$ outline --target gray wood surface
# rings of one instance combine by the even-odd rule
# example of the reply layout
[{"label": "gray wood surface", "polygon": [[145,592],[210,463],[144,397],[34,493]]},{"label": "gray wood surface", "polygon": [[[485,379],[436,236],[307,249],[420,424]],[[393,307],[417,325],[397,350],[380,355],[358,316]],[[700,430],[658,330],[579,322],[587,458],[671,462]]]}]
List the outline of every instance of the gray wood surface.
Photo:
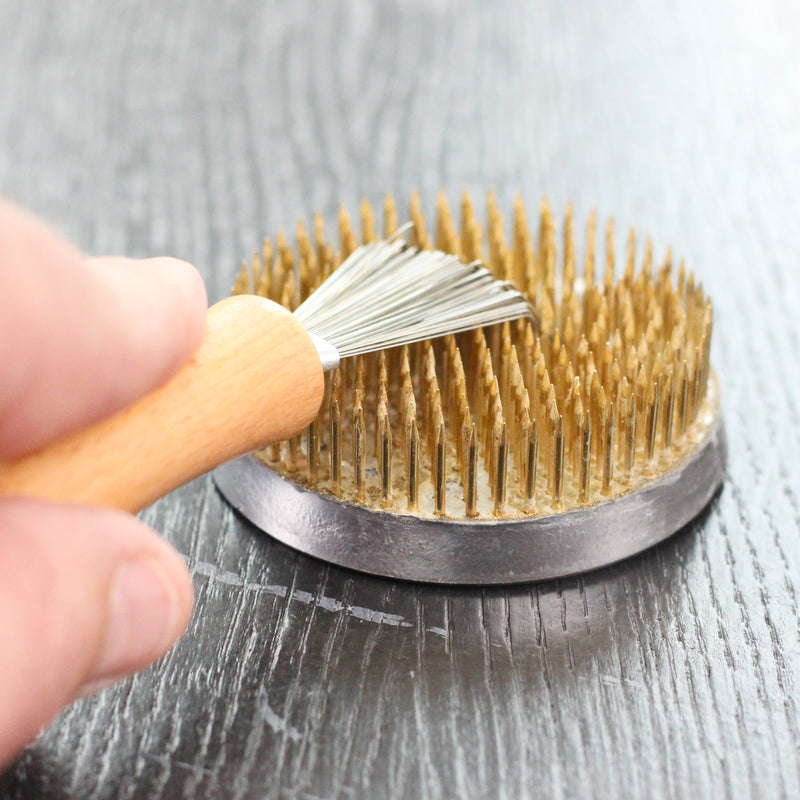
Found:
[{"label": "gray wood surface", "polygon": [[0,5],[0,190],[48,217],[89,251],[179,255],[199,265],[214,299],[226,293],[239,260],[266,235],[320,208],[332,221],[340,200],[350,205],[393,189],[401,201],[418,186],[429,208],[440,185],[455,199],[462,188],[495,187],[505,207],[519,190],[533,206],[545,192],[559,213],[571,198],[580,217],[591,209],[652,235],[657,249],[671,243],[703,280],[716,306],[714,360],[721,379],[730,446],[729,479],[710,511],[666,543],[624,563],[579,578],[505,589],[431,588],[369,578],[315,562],[272,541],[231,512],[205,477],[148,509],[144,516],[185,554],[194,572],[198,605],[187,637],[156,667],[63,713],[0,779],[3,798],[696,797],[775,797],[800,795],[800,599],[800,369],[800,192],[800,14],[796,3],[605,2],[340,2],[5,0]]}]

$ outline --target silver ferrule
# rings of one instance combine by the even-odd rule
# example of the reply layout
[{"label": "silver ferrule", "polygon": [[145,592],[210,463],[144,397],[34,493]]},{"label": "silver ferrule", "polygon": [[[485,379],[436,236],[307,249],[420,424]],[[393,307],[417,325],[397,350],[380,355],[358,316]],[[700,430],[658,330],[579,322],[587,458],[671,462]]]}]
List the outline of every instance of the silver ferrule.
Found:
[{"label": "silver ferrule", "polygon": [[340,361],[340,356],[337,348],[325,340],[309,332],[309,334],[317,350],[324,372],[330,372],[338,368]]}]

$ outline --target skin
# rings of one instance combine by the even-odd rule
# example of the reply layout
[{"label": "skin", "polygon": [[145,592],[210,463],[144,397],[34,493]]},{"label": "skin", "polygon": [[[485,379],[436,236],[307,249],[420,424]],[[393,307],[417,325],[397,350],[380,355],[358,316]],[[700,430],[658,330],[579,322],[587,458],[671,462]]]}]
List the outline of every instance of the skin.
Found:
[{"label": "skin", "polygon": [[[205,325],[206,293],[200,276],[189,264],[166,258],[137,261],[120,258],[89,259],[39,221],[7,202],[0,203],[0,459],[13,459],[122,408],[175,373],[199,345]],[[113,510],[51,503],[42,500],[0,497],[0,769],[65,705],[142,668],[164,654],[187,627],[192,605],[192,585],[184,560],[155,533],[132,516]]]}]

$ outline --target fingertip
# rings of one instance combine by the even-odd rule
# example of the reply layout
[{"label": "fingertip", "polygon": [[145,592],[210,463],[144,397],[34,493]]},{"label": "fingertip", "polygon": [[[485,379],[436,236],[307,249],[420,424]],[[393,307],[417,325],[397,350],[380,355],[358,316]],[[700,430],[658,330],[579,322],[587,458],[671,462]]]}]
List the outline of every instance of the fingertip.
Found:
[{"label": "fingertip", "polygon": [[[139,262],[143,268],[148,268],[154,271],[168,286],[173,297],[187,312],[192,319],[203,321],[208,302],[206,286],[197,268],[189,262],[169,256],[160,256],[147,259]],[[198,330],[202,335],[202,324]]]},{"label": "fingertip", "polygon": [[106,285],[116,297],[125,316],[130,318],[128,328],[137,321],[149,326],[155,335],[160,336],[165,349],[176,353],[184,360],[198,347],[204,332],[207,307],[207,291],[201,275],[191,263],[174,257],[162,256],[138,260],[119,256],[102,256],[89,259],[88,263],[100,283]]},{"label": "fingertip", "polygon": [[206,286],[198,270],[191,263],[172,257],[162,256],[129,263],[139,279],[146,275],[157,284],[159,292],[168,302],[171,359],[166,368],[167,375],[174,372],[190,357],[201,343],[204,334],[208,299]]},{"label": "fingertip", "polygon": [[103,643],[92,673],[84,687],[98,682],[105,684],[143,668],[165,654],[186,630],[192,609],[193,591],[190,577],[184,561],[166,544],[162,542],[163,546],[124,560],[116,568],[111,579],[108,594],[108,612]]},{"label": "fingertip", "polygon": [[165,541],[136,518],[110,510],[9,498],[0,500],[0,646],[0,717],[14,723],[0,729],[0,763],[33,735],[62,705],[149,665],[164,654],[186,629],[192,610],[193,592],[190,575],[184,559]]}]

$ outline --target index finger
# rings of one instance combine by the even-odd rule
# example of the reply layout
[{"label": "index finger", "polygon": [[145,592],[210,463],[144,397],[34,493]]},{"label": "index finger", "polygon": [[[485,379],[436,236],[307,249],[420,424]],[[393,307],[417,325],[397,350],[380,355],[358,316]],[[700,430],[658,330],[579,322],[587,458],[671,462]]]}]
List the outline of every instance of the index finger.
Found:
[{"label": "index finger", "polygon": [[0,387],[0,458],[13,458],[37,449],[58,436],[93,423],[127,405],[174,374],[198,346],[205,328],[206,293],[200,276],[192,266],[176,259],[160,258],[138,262],[120,258],[88,259],[39,221],[9,203],[0,201],[0,367],[4,374]]}]

